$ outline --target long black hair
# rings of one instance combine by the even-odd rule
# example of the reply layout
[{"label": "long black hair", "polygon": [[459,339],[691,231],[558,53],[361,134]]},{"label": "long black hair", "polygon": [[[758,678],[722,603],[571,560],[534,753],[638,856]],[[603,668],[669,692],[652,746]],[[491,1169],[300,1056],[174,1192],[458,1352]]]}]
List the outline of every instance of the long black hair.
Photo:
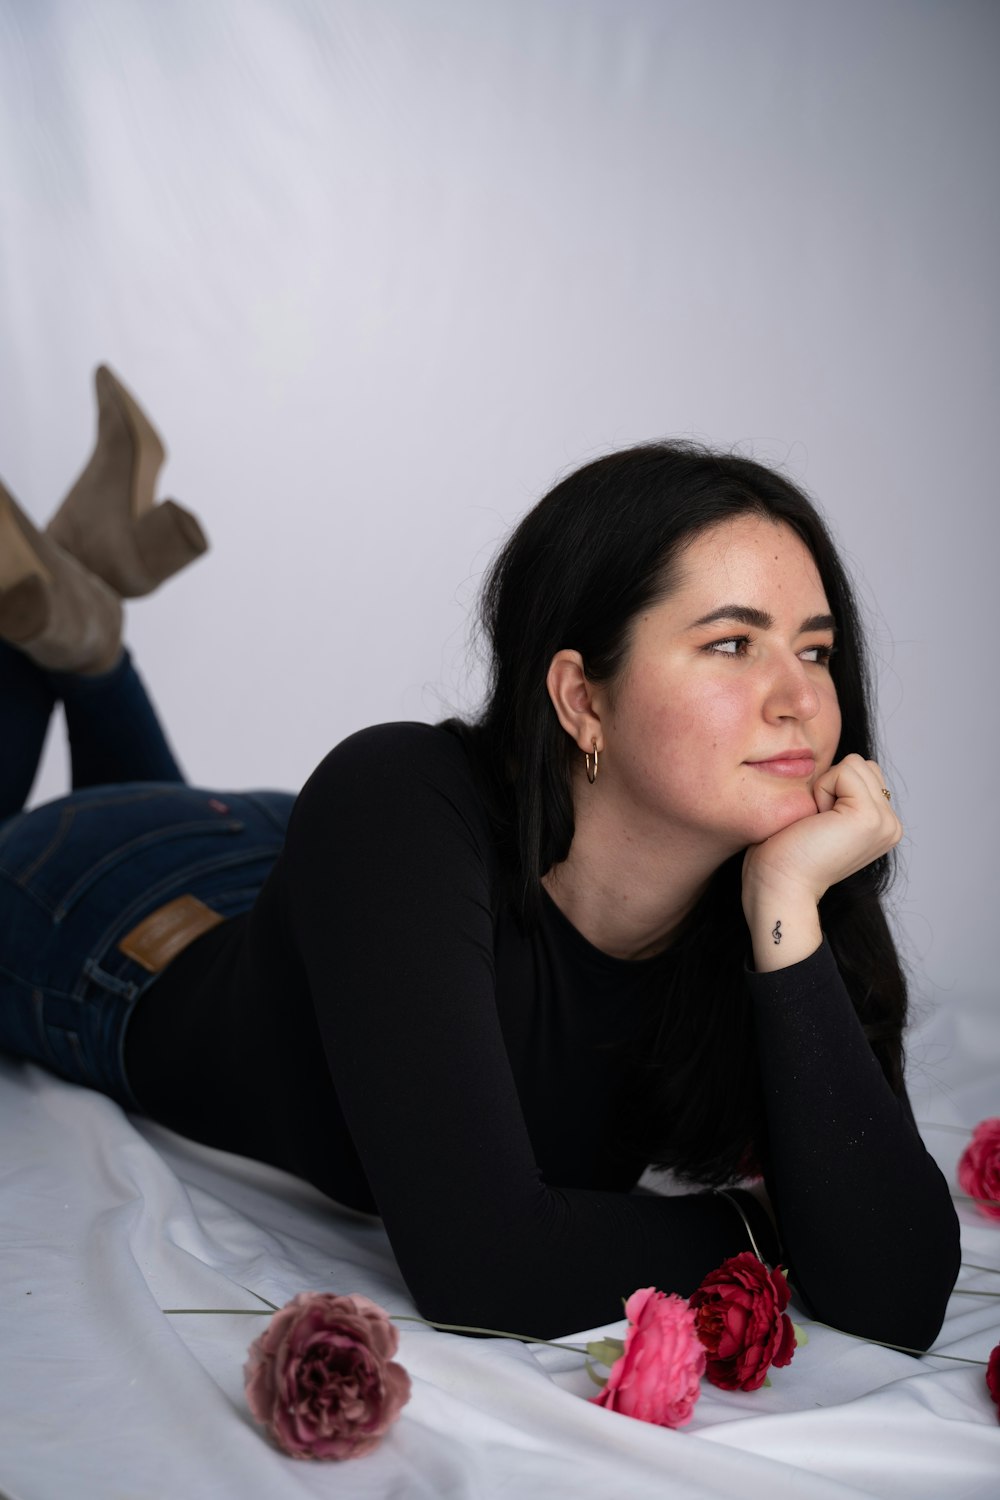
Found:
[{"label": "long black hair", "polygon": [[[518,524],[486,573],[479,616],[491,657],[488,697],[480,718],[464,734],[485,781],[509,882],[509,896],[525,922],[537,921],[543,900],[542,875],[567,857],[574,833],[572,764],[579,751],[559,722],[545,686],[549,663],[563,647],[580,651],[589,681],[613,686],[627,659],[633,621],[672,592],[684,546],[707,528],[749,513],[785,523],[801,537],[814,559],[837,625],[837,650],[830,665],[843,721],[837,759],[851,751],[875,759],[870,678],[859,615],[850,583],[825,524],[808,498],[785,477],[751,460],[683,441],[644,444],[599,458],[560,481]],[[750,1011],[741,978],[749,941],[740,901],[742,853],[721,865],[679,936],[669,989],[652,1008],[620,1126],[622,1145],[694,1182],[720,1184],[743,1176],[749,1159],[766,1157]],[[868,1037],[892,1087],[902,1086],[902,1032],[906,1011],[906,985],[880,900],[891,876],[892,860],[887,855],[829,890],[820,905],[822,926]]]}]

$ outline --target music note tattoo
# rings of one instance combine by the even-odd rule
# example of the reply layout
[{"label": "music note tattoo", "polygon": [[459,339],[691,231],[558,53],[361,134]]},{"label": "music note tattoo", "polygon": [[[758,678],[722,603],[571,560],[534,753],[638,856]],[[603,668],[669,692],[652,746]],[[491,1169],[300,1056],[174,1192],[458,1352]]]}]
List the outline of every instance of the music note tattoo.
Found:
[{"label": "music note tattoo", "polygon": [[772,930],[771,934],[776,945],[780,944],[782,938],[781,927],[781,922],[779,918],[776,922],[775,926]]}]

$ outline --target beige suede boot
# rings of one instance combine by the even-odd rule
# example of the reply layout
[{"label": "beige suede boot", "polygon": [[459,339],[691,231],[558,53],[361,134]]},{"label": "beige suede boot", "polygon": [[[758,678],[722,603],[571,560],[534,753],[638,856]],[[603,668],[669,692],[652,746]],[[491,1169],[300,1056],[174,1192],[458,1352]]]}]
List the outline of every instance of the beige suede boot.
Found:
[{"label": "beige suede boot", "polygon": [[110,671],[121,655],[122,607],[116,594],[46,535],[39,532],[0,483],[0,638],[12,643],[43,669],[92,675]]},{"label": "beige suede boot", "polygon": [[208,549],[208,542],[196,517],[172,500],[154,503],[155,483],[166,453],[158,434],[131,394],[110,370],[102,364],[94,374],[98,406],[98,430],[93,455],[47,527],[48,536],[125,599],[145,595]]}]

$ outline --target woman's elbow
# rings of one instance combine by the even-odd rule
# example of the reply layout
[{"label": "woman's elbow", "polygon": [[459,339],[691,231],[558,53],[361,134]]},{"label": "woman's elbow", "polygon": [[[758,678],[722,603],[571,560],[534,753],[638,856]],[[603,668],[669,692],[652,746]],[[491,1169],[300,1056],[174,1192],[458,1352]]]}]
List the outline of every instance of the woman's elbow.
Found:
[{"label": "woman's elbow", "polygon": [[840,1284],[805,1301],[807,1310],[814,1319],[861,1338],[890,1345],[920,1355],[930,1348],[940,1333],[958,1274],[961,1260],[960,1227],[951,1205],[936,1226],[933,1246],[922,1242],[919,1254],[908,1258],[904,1253],[880,1267],[870,1267],[851,1285]]}]

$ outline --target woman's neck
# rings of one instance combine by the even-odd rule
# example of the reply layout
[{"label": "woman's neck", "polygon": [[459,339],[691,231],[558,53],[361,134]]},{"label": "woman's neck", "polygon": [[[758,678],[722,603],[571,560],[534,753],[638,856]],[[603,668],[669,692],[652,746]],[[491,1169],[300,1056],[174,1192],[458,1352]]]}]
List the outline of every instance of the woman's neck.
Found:
[{"label": "woman's neck", "polygon": [[606,828],[601,814],[589,815],[583,802],[568,857],[541,877],[543,886],[565,917],[593,946],[612,957],[636,961],[651,957],[667,948],[705,890],[714,871],[735,851],[714,847],[710,849],[681,830],[659,830],[656,836]]}]

